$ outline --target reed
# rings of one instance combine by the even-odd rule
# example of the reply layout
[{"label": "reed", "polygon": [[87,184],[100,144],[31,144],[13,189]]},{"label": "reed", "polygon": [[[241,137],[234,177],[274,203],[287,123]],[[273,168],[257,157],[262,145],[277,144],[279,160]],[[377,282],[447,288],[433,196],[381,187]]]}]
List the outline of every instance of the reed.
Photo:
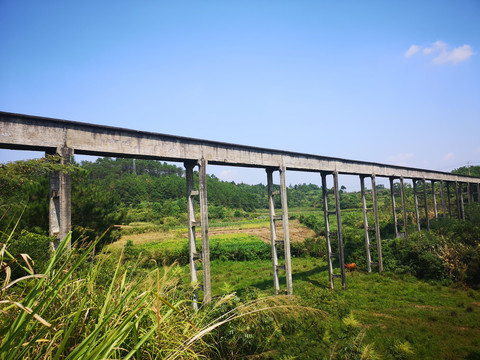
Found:
[{"label": "reed", "polygon": [[[3,284],[1,289],[0,312],[0,360],[27,359],[127,359],[180,358],[184,359],[209,358],[218,354],[218,328],[228,323],[243,319],[243,324],[247,321],[255,328],[255,316],[262,312],[276,322],[299,313],[294,299],[287,297],[275,297],[244,303],[231,301],[234,295],[223,297],[195,312],[191,307],[192,291],[189,286],[182,285],[177,265],[158,267],[147,273],[138,267],[139,261],[124,262],[122,258],[106,254],[94,255],[95,246],[100,239],[83,248],[74,247],[67,251],[70,235],[62,241],[50,260],[43,274],[35,274],[26,257],[25,268],[29,271],[28,275],[13,281],[5,276],[8,266],[8,255],[4,246],[1,254]],[[319,310],[308,310],[312,313],[319,313]],[[260,333],[264,328],[258,327]]]}]

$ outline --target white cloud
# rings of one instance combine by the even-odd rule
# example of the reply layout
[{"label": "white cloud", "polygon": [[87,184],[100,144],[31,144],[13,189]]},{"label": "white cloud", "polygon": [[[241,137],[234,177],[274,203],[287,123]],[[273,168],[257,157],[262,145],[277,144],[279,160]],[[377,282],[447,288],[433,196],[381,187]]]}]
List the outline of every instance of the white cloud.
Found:
[{"label": "white cloud", "polygon": [[411,45],[410,47],[405,54],[405,57],[409,57],[412,56],[418,52],[421,48],[420,46],[416,45]]},{"label": "white cloud", "polygon": [[437,41],[431,45],[433,46],[423,48],[417,45],[411,45],[405,54],[406,58],[414,55],[422,50],[421,53],[426,56],[432,55],[436,55],[432,61],[437,64],[447,64],[445,63],[457,64],[466,61],[471,58],[474,54],[472,47],[469,45],[463,45],[449,50],[449,45],[441,41]]},{"label": "white cloud", "polygon": [[445,160],[453,160],[455,157],[453,152],[451,152],[446,154],[445,154],[443,158]]},{"label": "white cloud", "polygon": [[436,57],[433,61],[438,64],[443,64],[448,63],[457,64],[468,60],[474,54],[470,45],[465,45],[455,48],[450,52],[446,49],[441,51],[440,55]]},{"label": "white cloud", "polygon": [[447,47],[447,44],[441,41],[435,41],[437,42],[433,43],[433,47],[424,48],[422,52],[423,52],[424,55],[429,55],[435,52],[442,52],[446,51]]},{"label": "white cloud", "polygon": [[414,157],[414,154],[412,153],[399,153],[399,154],[391,156],[388,157],[388,161],[396,165],[406,166],[408,161]]}]

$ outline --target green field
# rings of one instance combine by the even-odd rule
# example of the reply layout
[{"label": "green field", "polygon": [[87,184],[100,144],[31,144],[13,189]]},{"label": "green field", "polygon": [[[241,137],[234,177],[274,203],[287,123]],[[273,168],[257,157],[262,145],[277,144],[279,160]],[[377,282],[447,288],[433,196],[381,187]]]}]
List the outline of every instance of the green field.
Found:
[{"label": "green field", "polygon": [[[388,272],[382,275],[360,271],[347,273],[347,290],[342,290],[338,279],[334,290],[329,289],[327,265],[324,258],[302,256],[292,258],[293,278],[295,303],[304,307],[322,310],[326,314],[320,323],[314,322],[307,327],[304,323],[295,323],[294,328],[283,332],[282,340],[272,339],[262,351],[269,358],[322,358],[333,352],[335,358],[357,358],[358,352],[340,349],[347,343],[361,340],[361,348],[371,350],[370,358],[401,359],[474,359],[480,357],[480,292],[450,283],[420,281],[411,275]],[[211,251],[214,255],[211,264],[211,275],[214,301],[234,292],[240,299],[269,297],[274,294],[269,245],[264,244],[257,236],[233,233],[238,226],[231,225],[232,233],[220,236],[212,236],[210,240]],[[187,239],[174,239],[133,246],[152,254],[163,251],[187,251]],[[188,265],[180,265],[177,272],[181,283],[188,287],[189,279]],[[263,255],[251,260],[238,261],[238,253],[243,253],[247,259],[258,253],[259,248],[263,249]],[[351,316],[356,321],[354,330],[350,334],[345,322]],[[199,262],[199,282],[203,279]],[[285,279],[281,276],[281,287],[285,288]],[[256,225],[247,225],[251,229]]]}]

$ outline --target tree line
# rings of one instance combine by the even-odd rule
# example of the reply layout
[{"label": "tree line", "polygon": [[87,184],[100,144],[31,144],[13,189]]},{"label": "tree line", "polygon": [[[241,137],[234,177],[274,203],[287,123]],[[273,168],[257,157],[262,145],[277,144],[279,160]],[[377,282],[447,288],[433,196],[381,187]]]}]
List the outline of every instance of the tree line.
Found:
[{"label": "tree line", "polygon": [[[160,161],[139,159],[111,158],[106,157],[91,161],[83,161],[79,163],[74,160],[62,170],[70,172],[72,188],[72,221],[74,236],[94,238],[113,225],[148,221],[162,224],[168,218],[170,224],[178,225],[186,221],[186,191],[185,172],[183,168]],[[48,213],[49,171],[59,170],[58,159],[50,159],[22,161],[0,165],[1,226],[6,230],[5,224],[18,224],[17,229],[25,229],[40,234],[48,235]],[[231,217],[254,216],[256,209],[268,209],[268,190],[266,185],[262,184],[251,185],[240,183],[222,181],[214,175],[207,175],[209,218],[218,219]],[[314,184],[298,184],[287,187],[288,207],[322,208],[322,188]],[[347,192],[343,186],[341,192],[341,209],[361,208],[360,192]],[[455,173],[463,174],[468,171],[475,176],[480,176],[480,166],[474,166],[469,169],[464,167],[454,170]],[[378,185],[379,202],[388,202],[388,190]],[[106,237],[106,241],[112,241],[118,237],[118,232],[112,231]],[[198,184],[198,173],[194,172],[194,182]],[[276,207],[280,208],[280,199],[276,196]],[[411,187],[406,187],[407,197],[411,192]],[[333,193],[332,188],[327,191]]]}]

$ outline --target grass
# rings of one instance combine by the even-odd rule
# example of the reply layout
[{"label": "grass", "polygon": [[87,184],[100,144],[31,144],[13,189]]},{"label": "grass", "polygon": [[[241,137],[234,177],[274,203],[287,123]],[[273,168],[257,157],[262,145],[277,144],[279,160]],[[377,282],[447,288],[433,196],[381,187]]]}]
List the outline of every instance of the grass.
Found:
[{"label": "grass", "polygon": [[[250,247],[260,245],[266,245],[256,236],[245,234],[228,234],[209,237],[210,246],[214,247],[220,244],[227,250],[231,250],[240,246],[245,246]],[[160,241],[146,242],[138,246],[143,250],[169,250],[180,249],[183,247],[188,246],[188,239],[184,238],[170,238]],[[197,248],[200,249],[201,245],[201,239],[197,239]]]},{"label": "grass", "polygon": [[[371,346],[381,358],[391,359],[395,358],[430,359],[455,359],[464,358],[480,351],[480,292],[475,290],[420,281],[409,275],[398,276],[393,274],[366,273],[359,271],[347,274],[347,290],[341,290],[340,281],[336,280],[336,288],[332,290],[328,288],[328,274],[324,260],[313,258],[292,258],[294,294],[298,296],[300,305],[319,309],[329,314],[326,326],[334,330],[344,326],[342,320],[351,313],[358,322],[364,333],[363,341]],[[242,297],[252,293],[260,297],[273,295],[272,265],[270,260],[241,261],[224,261],[216,260],[211,263],[212,290],[213,296],[219,297],[226,293],[235,292]],[[288,340],[296,335],[290,335],[285,343],[275,343],[276,349],[286,356],[301,353],[301,349],[290,349]],[[321,340],[313,330],[303,329],[304,334],[309,340],[316,339],[313,347],[321,348]],[[403,346],[413,351],[411,357],[396,354]],[[182,267],[182,281],[188,282],[188,267]],[[281,284],[285,289],[285,279],[281,276]]]},{"label": "grass", "polygon": [[[419,281],[413,276],[388,274],[380,275],[374,273],[368,274],[358,271],[347,275],[347,291],[340,290],[340,282],[336,280],[336,289],[332,290],[328,289],[328,274],[325,261],[316,258],[303,257],[292,259],[294,291],[298,296],[302,305],[319,309],[328,312],[329,316],[327,323],[332,333],[343,333],[339,330],[346,325],[341,321],[351,314],[358,321],[363,332],[362,339],[383,358],[440,358],[453,359],[475,356],[480,350],[480,293],[474,290]],[[213,296],[219,297],[227,293],[237,293],[240,297],[257,296],[261,297],[273,295],[272,265],[270,260],[236,261],[212,260],[211,269]],[[251,247],[262,241],[251,234],[233,234],[211,237],[211,249],[218,243],[226,246],[225,251],[231,251],[227,246],[238,246],[239,242]],[[267,221],[249,221],[235,224],[225,223],[223,229],[252,229],[269,226]],[[164,240],[148,246],[160,248],[179,247],[179,241]],[[180,272],[183,284],[189,282],[188,267],[182,266]],[[284,354],[295,356],[288,346],[275,344]],[[310,337],[317,338],[318,336],[306,329],[300,331]],[[288,335],[289,340],[294,343],[299,340],[293,335]],[[319,348],[322,341],[318,340],[312,348]],[[281,286],[285,289],[285,279],[281,276]],[[200,282],[202,277],[200,264],[199,270]]]},{"label": "grass", "polygon": [[[409,275],[367,273],[360,271],[347,273],[347,290],[341,290],[340,280],[335,278],[335,289],[329,289],[327,265],[323,259],[305,256],[292,258],[294,297],[274,297],[271,259],[269,246],[252,232],[235,234],[235,230],[269,229],[269,221],[263,220],[222,223],[221,229],[227,232],[210,236],[212,290],[215,302],[196,313],[192,312],[189,300],[192,295],[188,265],[161,268],[148,259],[143,261],[145,268],[140,268],[135,255],[125,262],[119,260],[126,240],[132,240],[133,247],[154,259],[157,252],[172,252],[173,260],[187,248],[186,228],[127,235],[119,242],[110,246],[111,254],[97,263],[59,267],[66,271],[38,280],[42,285],[22,285],[22,291],[2,294],[9,302],[2,302],[3,320],[15,318],[13,327],[22,331],[16,332],[0,325],[0,359],[12,359],[19,356],[49,358],[123,358],[129,356],[139,358],[239,358],[257,354],[256,358],[275,359],[300,358],[365,359],[474,359],[480,356],[480,291],[434,282],[420,281]],[[290,317],[277,313],[247,320],[248,316],[257,313],[257,305],[267,299],[273,301],[267,308],[289,310]],[[83,277],[75,278],[71,269],[87,266],[95,270],[81,273]],[[33,309],[32,315],[16,306],[15,301]],[[280,272],[281,289],[285,289],[285,279]],[[202,278],[201,264],[199,264],[199,282]],[[37,320],[34,315],[39,316],[48,326]],[[45,291],[50,295],[43,298],[39,295]],[[29,293],[32,288],[39,299]],[[262,256],[254,252],[260,248]]]},{"label": "grass", "polygon": [[[275,325],[280,317],[286,316],[294,320],[294,312],[287,310],[299,308],[287,298],[268,298],[240,303],[232,301],[232,296],[223,297],[194,313],[189,300],[193,290],[189,285],[181,288],[179,273],[183,270],[179,267],[163,268],[156,267],[147,273],[138,270],[135,262],[123,263],[122,259],[102,254],[93,259],[94,243],[87,249],[64,252],[68,238],[61,243],[50,262],[44,275],[30,276],[8,284],[2,288],[2,298],[0,302],[0,359],[106,359],[123,358],[151,359],[156,358],[175,359],[222,358],[217,349],[216,339],[211,337],[219,327],[237,321],[246,326],[243,330],[253,328],[259,313],[266,313]],[[245,331],[245,339],[250,338],[250,331]],[[5,265],[2,251],[1,264]]]}]

